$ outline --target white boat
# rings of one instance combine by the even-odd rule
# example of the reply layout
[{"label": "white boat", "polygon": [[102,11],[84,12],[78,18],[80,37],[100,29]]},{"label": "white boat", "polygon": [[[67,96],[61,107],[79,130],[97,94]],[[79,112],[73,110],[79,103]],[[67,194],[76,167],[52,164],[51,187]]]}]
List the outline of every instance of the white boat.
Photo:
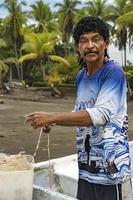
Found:
[{"label": "white boat", "polygon": [[[78,173],[77,158],[76,154],[74,155],[68,156],[56,159],[53,159],[49,161],[46,161],[34,164],[34,190],[33,199],[37,200],[39,200],[35,197],[40,193],[45,196],[44,200],[74,200],[76,196],[77,183],[78,177]],[[41,200],[39,199],[43,200],[43,198],[38,199]]]},{"label": "white boat", "polygon": [[[53,159],[49,161],[46,161],[34,164],[34,185],[33,196],[33,200],[72,200],[76,199],[77,188],[78,172],[77,155],[75,154],[76,155],[72,155],[56,159]],[[132,190],[133,180],[133,141],[129,142],[130,146],[131,163],[132,173],[131,175],[132,177],[131,181],[129,181],[123,184],[123,200],[133,200]]]}]

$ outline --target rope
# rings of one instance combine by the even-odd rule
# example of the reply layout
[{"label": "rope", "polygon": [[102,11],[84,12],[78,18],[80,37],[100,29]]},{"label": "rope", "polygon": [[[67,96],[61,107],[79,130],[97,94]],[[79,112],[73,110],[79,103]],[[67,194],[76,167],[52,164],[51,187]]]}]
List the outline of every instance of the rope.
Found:
[{"label": "rope", "polygon": [[132,179],[130,177],[130,181],[131,191],[131,199],[133,200],[133,188],[132,183]]},{"label": "rope", "polygon": [[41,128],[38,139],[37,143],[33,156],[34,158],[36,156],[40,143],[41,137],[43,132],[43,128]]},{"label": "rope", "polygon": [[[50,160],[51,159],[50,154],[50,140],[49,133],[47,133],[47,146],[48,158],[49,164],[48,168],[49,174],[49,187],[51,191],[52,185],[52,170]],[[37,143],[33,156],[34,158],[36,156],[40,143],[42,135],[45,129],[42,127],[40,130],[40,131]]]},{"label": "rope", "polygon": [[52,188],[52,170],[50,160],[51,159],[50,154],[50,141],[49,132],[47,135],[47,142],[48,140],[47,147],[48,156],[49,166],[49,187],[51,191]]},{"label": "rope", "polygon": [[119,200],[119,192],[118,183],[116,186],[117,198],[117,200]]}]

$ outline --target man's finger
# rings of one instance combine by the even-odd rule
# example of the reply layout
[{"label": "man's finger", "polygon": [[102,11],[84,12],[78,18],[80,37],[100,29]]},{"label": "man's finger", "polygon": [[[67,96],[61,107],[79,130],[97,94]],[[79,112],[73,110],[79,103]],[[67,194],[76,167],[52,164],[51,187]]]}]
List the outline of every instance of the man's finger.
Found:
[{"label": "man's finger", "polygon": [[48,133],[50,132],[51,128],[51,126],[47,126],[49,127],[43,127],[43,132]]},{"label": "man's finger", "polygon": [[31,113],[27,115],[26,114],[25,118],[31,117],[35,115],[35,113]]},{"label": "man's finger", "polygon": [[25,123],[30,123],[34,121],[34,118],[33,117],[29,117],[25,119],[24,123],[27,124]]}]

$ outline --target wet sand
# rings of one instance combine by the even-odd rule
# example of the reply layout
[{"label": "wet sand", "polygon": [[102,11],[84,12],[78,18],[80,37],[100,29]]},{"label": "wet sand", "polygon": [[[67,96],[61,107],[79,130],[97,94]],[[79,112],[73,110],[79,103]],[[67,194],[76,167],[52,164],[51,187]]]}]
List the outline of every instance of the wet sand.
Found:
[{"label": "wet sand", "polygon": [[[37,102],[20,100],[6,99],[2,98],[2,101],[4,101],[4,104],[0,104],[0,152],[12,154],[16,154],[23,150],[28,154],[33,155],[36,147],[40,129],[34,130],[28,125],[24,125],[25,116],[31,112],[36,111],[42,111],[61,112],[70,111],[73,109],[75,100],[74,97],[62,99],[47,99],[43,102]],[[53,128],[50,134],[50,146],[51,158],[56,158],[76,153],[75,132],[75,127],[64,127],[58,126]],[[46,160],[48,159],[47,146],[47,135],[43,134],[40,145],[35,158],[35,162]],[[128,101],[129,123],[129,140],[133,140],[133,101]]]}]

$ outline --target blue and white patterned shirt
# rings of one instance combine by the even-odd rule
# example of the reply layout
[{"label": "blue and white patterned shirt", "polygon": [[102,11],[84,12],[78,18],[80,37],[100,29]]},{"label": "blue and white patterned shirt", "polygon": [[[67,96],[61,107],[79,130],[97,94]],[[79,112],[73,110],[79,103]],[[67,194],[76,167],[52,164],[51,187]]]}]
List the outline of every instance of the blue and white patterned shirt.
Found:
[{"label": "blue and white patterned shirt", "polygon": [[[87,74],[86,68],[84,68],[78,73],[76,81],[77,85],[77,98],[75,107],[75,111],[86,110],[89,114],[93,122],[93,126],[83,127],[77,128],[77,142],[78,160],[83,163],[90,165],[94,160],[96,167],[100,167],[100,171],[97,173],[91,173],[83,169],[79,169],[79,178],[87,181],[91,183],[109,185],[121,183],[129,179],[130,175],[130,168],[129,149],[128,138],[127,134],[128,128],[127,107],[126,94],[127,88],[125,76],[121,67],[117,64],[110,60],[108,60],[102,67],[97,70],[95,74],[91,75]],[[107,173],[107,167],[110,163],[114,163],[118,171],[117,173]],[[85,146],[87,135],[89,135],[89,145],[90,147],[89,152],[86,151]]]}]

